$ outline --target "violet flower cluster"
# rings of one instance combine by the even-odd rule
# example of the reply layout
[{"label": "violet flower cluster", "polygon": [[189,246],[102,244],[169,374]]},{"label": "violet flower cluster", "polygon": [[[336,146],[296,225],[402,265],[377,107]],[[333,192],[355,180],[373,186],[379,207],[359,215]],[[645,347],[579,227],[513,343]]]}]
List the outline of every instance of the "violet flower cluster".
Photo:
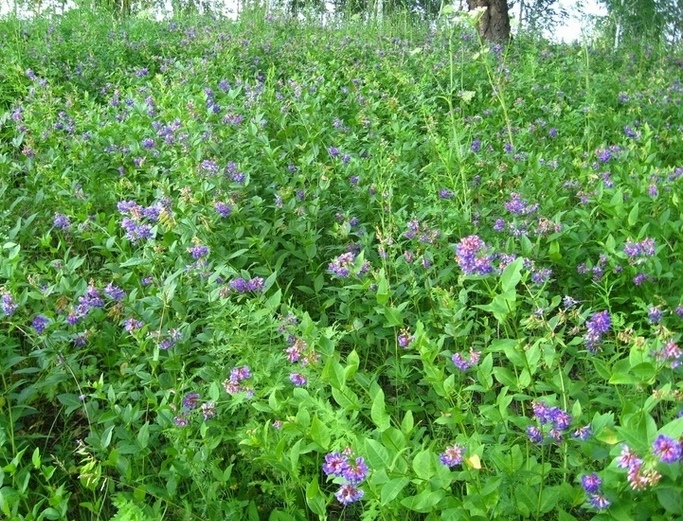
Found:
[{"label": "violet flower cluster", "polygon": [[358,487],[367,477],[369,473],[369,469],[363,457],[352,458],[352,450],[346,449],[342,452],[333,452],[325,456],[325,462],[322,466],[323,472],[328,476],[342,479],[342,483],[339,490],[334,495],[341,504],[347,505],[360,500],[364,495],[364,491]]},{"label": "violet flower cluster", "polygon": [[504,204],[507,211],[515,215],[528,215],[536,212],[539,207],[539,203],[529,204],[523,200],[518,193],[514,192],[510,194],[511,199]]},{"label": "violet flower cluster", "polygon": [[144,240],[151,240],[155,238],[155,231],[151,223],[156,223],[163,212],[167,210],[163,204],[157,203],[148,207],[144,207],[138,204],[134,201],[120,201],[117,206],[119,213],[124,216],[121,222],[122,229],[126,232],[125,236],[132,244],[136,244]]},{"label": "violet flower cluster", "polygon": [[659,363],[667,366],[673,369],[680,367],[683,362],[683,351],[673,340],[669,340],[662,346],[656,348],[651,351],[651,356]]},{"label": "violet flower cluster", "polygon": [[467,275],[486,275],[494,272],[494,268],[492,263],[493,257],[489,252],[489,248],[486,245],[483,240],[476,235],[472,235],[461,239],[456,248],[456,261],[463,272]]},{"label": "violet flower cluster", "polygon": [[88,287],[85,294],[78,298],[78,304],[69,313],[66,320],[68,324],[73,325],[77,324],[80,320],[86,316],[94,309],[104,307],[104,301],[101,296],[100,291],[91,283]]},{"label": "violet flower cluster", "polygon": [[235,367],[231,370],[230,377],[223,382],[223,387],[228,394],[236,394],[244,391],[249,399],[253,396],[254,392],[253,388],[244,385],[243,381],[250,379],[252,375],[250,367],[247,365],[239,367]]},{"label": "violet flower cluster", "polygon": [[182,407],[178,415],[174,419],[174,423],[179,427],[184,427],[189,425],[189,420],[192,412],[198,409],[200,410],[204,421],[207,421],[216,415],[216,404],[212,401],[205,402],[200,404],[200,393],[192,392],[186,394],[183,398],[182,403]]},{"label": "violet flower cluster", "polygon": [[359,261],[360,256],[353,252],[346,252],[333,259],[328,265],[328,270],[334,275],[340,278],[359,277],[367,273],[370,269],[370,263],[366,260]]},{"label": "violet flower cluster", "polygon": [[656,251],[656,245],[654,239],[650,238],[646,238],[639,242],[634,242],[629,238],[624,246],[624,252],[629,259],[630,264],[638,264],[643,262],[646,257],[654,256]]},{"label": "violet flower cluster", "polygon": [[534,416],[541,426],[529,426],[526,431],[528,436],[531,441],[538,444],[543,443],[545,438],[544,431],[544,426],[548,426],[548,436],[555,442],[561,442],[564,436],[564,432],[569,428],[573,418],[567,411],[555,406],[549,406],[545,401],[533,401],[532,406]]},{"label": "violet flower cluster", "polygon": [[463,460],[466,449],[462,446],[458,444],[454,444],[446,447],[444,451],[439,455],[439,459],[442,464],[450,468],[456,466],[461,465]]},{"label": "violet flower cluster", "polygon": [[627,470],[627,480],[630,486],[634,490],[644,490],[651,486],[655,486],[661,478],[661,474],[657,471],[652,464],[645,464],[644,460],[638,456],[638,454],[632,451],[628,445],[622,445],[620,455],[617,459],[617,467],[622,468]]},{"label": "violet flower cluster", "polygon": [[581,483],[584,490],[588,495],[588,503],[594,508],[598,510],[606,510],[612,503],[602,494],[601,489],[602,479],[597,474],[593,473],[591,474],[582,476]]},{"label": "violet flower cluster", "polygon": [[456,353],[452,355],[451,359],[453,363],[456,367],[462,371],[465,371],[470,368],[478,364],[480,359],[481,353],[477,351],[470,347],[469,356],[465,356],[460,353]]},{"label": "violet flower cluster", "polygon": [[264,291],[264,279],[260,277],[255,277],[251,279],[246,279],[239,277],[229,282],[230,287],[235,291],[242,294],[249,293],[258,293]]},{"label": "violet flower cluster", "polygon": [[15,302],[13,297],[11,293],[6,291],[2,293],[0,306],[1,306],[3,311],[6,316],[12,316],[18,307],[18,306]]},{"label": "violet flower cluster", "polygon": [[609,313],[607,310],[595,313],[586,322],[587,333],[584,336],[584,342],[588,351],[593,354],[597,353],[602,342],[604,335],[611,329],[611,318]]}]

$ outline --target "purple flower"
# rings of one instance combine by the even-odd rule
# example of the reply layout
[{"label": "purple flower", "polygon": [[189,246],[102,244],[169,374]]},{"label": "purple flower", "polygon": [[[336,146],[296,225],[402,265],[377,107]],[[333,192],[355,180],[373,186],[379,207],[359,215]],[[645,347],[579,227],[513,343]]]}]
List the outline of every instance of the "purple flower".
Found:
[{"label": "purple flower", "polygon": [[450,190],[447,189],[443,189],[439,191],[439,197],[442,199],[450,199],[454,197],[454,193]]},{"label": "purple flower", "polygon": [[349,462],[342,471],[342,477],[352,484],[356,485],[364,481],[368,475],[369,469],[365,462],[363,457],[359,457],[355,459],[355,462]]},{"label": "purple flower", "polygon": [[589,502],[592,507],[598,510],[604,510],[608,508],[611,504],[611,503],[607,498],[602,495],[598,494],[594,494],[589,497]]},{"label": "purple flower", "polygon": [[662,310],[657,306],[651,306],[648,310],[648,318],[652,324],[657,324],[661,322],[662,316]]},{"label": "purple flower", "polygon": [[476,139],[472,141],[471,145],[471,149],[474,153],[478,153],[480,151],[481,147],[481,140],[477,139]]},{"label": "purple flower", "polygon": [[106,295],[113,300],[117,302],[122,301],[126,297],[126,293],[120,288],[114,285],[110,282],[103,290]]},{"label": "purple flower", "polygon": [[206,421],[212,418],[216,415],[216,403],[212,401],[206,402],[201,405],[201,410],[204,420]]},{"label": "purple flower", "polygon": [[182,406],[188,410],[194,410],[199,406],[200,394],[195,392],[192,392],[185,395],[182,401]]},{"label": "purple flower", "polygon": [[347,278],[353,276],[358,277],[368,272],[370,268],[369,262],[364,260],[358,267],[358,256],[353,252],[346,252],[333,259],[328,265],[328,270],[334,275],[341,278]]},{"label": "purple flower", "polygon": [[204,170],[207,174],[211,175],[215,175],[218,173],[218,169],[219,169],[218,165],[215,161],[207,160],[203,160],[200,165],[203,171]]},{"label": "purple flower", "polygon": [[48,318],[42,315],[36,315],[32,322],[32,326],[37,334],[42,334],[45,330],[50,322]]},{"label": "purple flower", "polygon": [[477,365],[480,359],[481,353],[471,348],[469,352],[469,357],[467,358],[460,353],[456,353],[452,355],[451,359],[453,363],[456,367],[462,371],[465,371],[473,366]]},{"label": "purple flower", "polygon": [[228,204],[219,201],[214,204],[214,208],[217,213],[222,217],[229,217],[231,213],[232,209]]},{"label": "purple flower", "polygon": [[601,478],[597,474],[593,473],[591,474],[582,476],[581,483],[584,489],[587,493],[591,494],[599,492],[600,486],[602,482]]},{"label": "purple flower", "polygon": [[128,333],[132,333],[140,329],[145,325],[142,321],[137,320],[133,318],[129,318],[125,320],[124,324],[124,328]]},{"label": "purple flower", "polygon": [[539,270],[534,270],[531,275],[531,279],[534,284],[538,285],[542,285],[546,283],[550,278],[552,274],[552,269],[544,268]]},{"label": "purple flower", "polygon": [[504,219],[500,218],[497,218],[494,225],[493,230],[497,232],[501,232],[504,231],[506,223]]},{"label": "purple flower", "polygon": [[402,332],[398,335],[397,340],[399,347],[406,349],[413,342],[414,336],[410,334],[407,330],[402,330]]},{"label": "purple flower", "polygon": [[543,435],[541,431],[538,427],[534,426],[529,426],[526,430],[527,435],[532,442],[539,444],[543,442]]},{"label": "purple flower", "polygon": [[291,373],[289,376],[290,381],[297,387],[304,386],[307,384],[307,379],[304,375],[294,372],[296,373]]},{"label": "purple flower", "polygon": [[628,445],[622,445],[620,455],[617,459],[617,467],[630,469],[635,468],[639,468],[642,464],[643,460],[639,458],[637,454],[632,451]]},{"label": "purple flower", "polygon": [[264,285],[264,279],[260,277],[256,277],[249,280],[240,277],[233,280],[229,283],[233,290],[237,291],[238,293],[242,293],[259,292],[263,291]]},{"label": "purple flower", "polygon": [[648,274],[640,273],[633,277],[633,284],[636,286],[640,286],[649,279],[649,278]]},{"label": "purple flower", "polygon": [[465,451],[465,447],[455,444],[451,446],[447,446],[444,452],[439,455],[440,462],[450,468],[461,464],[464,456]]},{"label": "purple flower", "polygon": [[338,452],[333,452],[325,456],[325,462],[322,467],[324,473],[329,476],[341,477],[346,469],[348,468],[348,457]]},{"label": "purple flower", "polygon": [[209,254],[209,248],[204,245],[197,244],[187,249],[194,259],[199,259]]},{"label": "purple flower", "polygon": [[55,213],[53,221],[53,227],[64,230],[68,230],[71,225],[70,218],[63,214]]},{"label": "purple flower", "polygon": [[683,455],[683,448],[680,442],[660,433],[653,444],[653,454],[659,457],[660,461],[664,463],[671,464],[680,460]]},{"label": "purple flower", "polygon": [[657,197],[659,192],[656,184],[653,183],[648,186],[648,194],[651,198],[655,198]]},{"label": "purple flower", "polygon": [[141,143],[142,147],[146,149],[152,149],[155,147],[155,143],[154,139],[150,138],[144,138]]},{"label": "purple flower", "polygon": [[592,434],[592,430],[590,424],[576,430],[572,435],[574,438],[579,439],[583,441],[586,441]]},{"label": "purple flower", "polygon": [[610,330],[611,324],[611,318],[609,312],[605,310],[594,314],[592,316],[586,323],[587,332],[584,337],[584,341],[587,348],[591,353],[597,353],[600,344],[602,340],[602,336]]},{"label": "purple flower", "polygon": [[487,254],[488,248],[482,239],[475,235],[471,235],[460,240],[456,248],[456,260],[459,266],[466,275],[484,275],[493,273],[494,269],[492,263],[492,259],[491,255]]},{"label": "purple flower", "polygon": [[340,154],[340,152],[338,148],[333,146],[331,146],[328,148],[328,152],[331,157],[334,158],[338,157]]},{"label": "purple flower", "polygon": [[346,505],[360,500],[364,495],[364,491],[358,488],[352,484],[347,483],[342,485],[339,490],[335,495],[337,499],[341,504]]},{"label": "purple flower", "polygon": [[189,420],[183,416],[176,416],[173,421],[177,427],[182,427],[180,428],[187,427],[189,424]]}]

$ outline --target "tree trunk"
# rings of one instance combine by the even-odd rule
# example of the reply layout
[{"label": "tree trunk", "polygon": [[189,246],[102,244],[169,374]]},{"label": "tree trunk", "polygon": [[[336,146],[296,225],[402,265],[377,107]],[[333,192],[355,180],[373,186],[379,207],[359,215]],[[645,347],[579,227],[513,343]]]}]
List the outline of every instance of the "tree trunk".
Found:
[{"label": "tree trunk", "polygon": [[510,23],[507,0],[467,0],[468,8],[470,10],[486,6],[486,10],[479,19],[478,28],[479,33],[482,39],[492,42],[501,43],[507,43],[510,37]]}]

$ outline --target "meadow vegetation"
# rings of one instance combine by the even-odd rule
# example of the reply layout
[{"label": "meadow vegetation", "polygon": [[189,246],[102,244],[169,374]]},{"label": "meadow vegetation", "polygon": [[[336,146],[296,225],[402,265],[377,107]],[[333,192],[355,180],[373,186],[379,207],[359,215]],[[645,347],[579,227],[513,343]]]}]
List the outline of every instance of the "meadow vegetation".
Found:
[{"label": "meadow vegetation", "polygon": [[1,515],[10,520],[459,520],[667,520],[683,518],[683,350],[683,83],[671,50],[641,46],[613,52],[599,45],[555,44],[521,35],[507,48],[480,43],[470,23],[444,23],[430,27],[399,17],[380,26],[356,18],[325,27],[257,12],[236,22],[210,17],[154,21],[73,10],[58,18],[0,21],[0,498]]}]

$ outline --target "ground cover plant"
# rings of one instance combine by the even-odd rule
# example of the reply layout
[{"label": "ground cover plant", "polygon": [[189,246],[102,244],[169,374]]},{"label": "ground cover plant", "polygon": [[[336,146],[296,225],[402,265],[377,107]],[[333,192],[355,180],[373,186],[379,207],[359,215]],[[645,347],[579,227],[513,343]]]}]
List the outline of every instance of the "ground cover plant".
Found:
[{"label": "ground cover plant", "polygon": [[210,17],[157,22],[72,11],[59,18],[1,22],[0,197],[0,511],[8,519],[486,520],[528,519],[667,520],[683,517],[682,448],[683,204],[683,84],[667,49],[637,48],[615,54],[598,46],[554,45],[521,37],[507,48],[483,46],[467,22],[428,28],[405,21],[380,28],[356,20],[326,28],[258,13],[237,23]]}]

